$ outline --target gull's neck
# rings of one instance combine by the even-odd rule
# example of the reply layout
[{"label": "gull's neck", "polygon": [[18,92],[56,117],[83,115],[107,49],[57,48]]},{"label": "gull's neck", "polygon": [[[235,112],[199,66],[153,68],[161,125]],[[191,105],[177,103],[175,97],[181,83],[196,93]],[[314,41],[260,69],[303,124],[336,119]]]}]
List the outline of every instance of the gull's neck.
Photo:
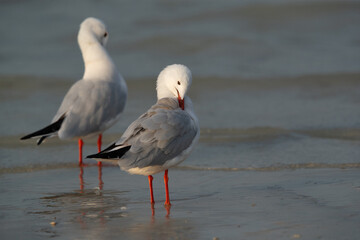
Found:
[{"label": "gull's neck", "polygon": [[164,98],[177,98],[172,92],[165,88],[158,88],[157,91],[157,96],[158,100]]},{"label": "gull's neck", "polygon": [[93,43],[80,44],[82,54],[85,67],[83,79],[88,80],[107,80],[116,79],[119,74],[112,60],[108,54],[105,48],[98,42],[91,42]]}]

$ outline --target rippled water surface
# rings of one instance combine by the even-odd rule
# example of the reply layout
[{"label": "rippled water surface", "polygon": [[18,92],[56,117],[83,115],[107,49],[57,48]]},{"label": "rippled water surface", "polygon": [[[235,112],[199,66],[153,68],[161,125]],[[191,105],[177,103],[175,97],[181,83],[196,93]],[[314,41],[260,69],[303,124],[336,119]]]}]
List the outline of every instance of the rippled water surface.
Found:
[{"label": "rippled water surface", "polygon": [[[214,239],[357,239],[360,233],[360,159],[360,28],[360,1],[288,1],[274,0],[270,1],[105,1],[98,2],[72,1],[5,1],[0,3],[0,28],[4,34],[0,40],[0,188],[0,239]],[[128,125],[156,101],[155,85],[156,77],[163,67],[172,63],[184,63],[193,71],[193,84],[189,93],[200,121],[201,135],[199,143],[189,158],[179,166],[169,171],[172,209],[163,208],[165,198],[162,173],[154,176],[155,208],[150,207],[147,178],[121,172],[117,166],[104,165],[101,170],[90,159],[82,169],[77,166],[77,142],[50,139],[39,147],[32,140],[20,142],[20,137],[44,126],[51,120],[67,90],[75,80],[82,77],[83,65],[76,41],[78,26],[86,16],[100,17],[108,25],[110,36],[108,47],[110,53],[128,83],[129,93],[128,103],[122,119],[104,134],[103,143],[108,144],[117,139]],[[85,139],[85,155],[96,152],[95,139]]]}]

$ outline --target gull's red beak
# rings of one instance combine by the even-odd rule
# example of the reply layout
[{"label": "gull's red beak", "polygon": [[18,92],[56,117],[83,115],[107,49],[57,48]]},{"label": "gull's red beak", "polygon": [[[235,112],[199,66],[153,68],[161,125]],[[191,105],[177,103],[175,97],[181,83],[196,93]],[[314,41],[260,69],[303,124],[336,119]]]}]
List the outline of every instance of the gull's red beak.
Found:
[{"label": "gull's red beak", "polygon": [[178,90],[176,89],[177,90],[178,98],[179,105],[182,110],[184,110],[184,100],[182,99],[181,98]]}]

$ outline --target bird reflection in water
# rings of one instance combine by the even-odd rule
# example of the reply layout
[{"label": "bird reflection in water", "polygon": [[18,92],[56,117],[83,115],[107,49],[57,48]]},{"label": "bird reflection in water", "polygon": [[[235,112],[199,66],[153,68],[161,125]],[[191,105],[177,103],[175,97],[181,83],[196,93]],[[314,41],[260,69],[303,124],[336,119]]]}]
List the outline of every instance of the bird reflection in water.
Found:
[{"label": "bird reflection in water", "polygon": [[[80,171],[79,176],[80,188],[80,192],[83,193],[84,189],[84,167],[89,165],[81,165],[83,166],[79,166]],[[101,164],[99,164],[97,165],[98,169],[98,179],[99,183],[98,186],[99,190],[102,190],[103,188],[104,183],[102,179],[102,169],[103,165]]]},{"label": "bird reflection in water", "polygon": [[[166,211],[167,212],[165,217],[167,218],[171,217],[170,216],[171,205],[166,205],[165,203],[164,207]],[[151,205],[152,218],[154,218],[155,214],[155,204],[153,203],[149,204]]]}]

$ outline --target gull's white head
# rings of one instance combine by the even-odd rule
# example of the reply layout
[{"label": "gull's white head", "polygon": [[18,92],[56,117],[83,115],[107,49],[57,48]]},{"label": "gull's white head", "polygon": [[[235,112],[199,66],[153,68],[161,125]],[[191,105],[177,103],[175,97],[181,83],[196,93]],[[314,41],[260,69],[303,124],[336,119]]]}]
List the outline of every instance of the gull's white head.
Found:
[{"label": "gull's white head", "polygon": [[190,85],[191,85],[192,79],[191,71],[186,66],[179,64],[174,64],[168,66],[161,71],[158,77],[157,82],[157,95],[158,99],[169,97],[170,98],[177,98],[179,102],[180,107],[184,110],[184,98]]},{"label": "gull's white head", "polygon": [[108,32],[107,32],[105,24],[100,20],[92,17],[88,17],[90,18],[87,18],[81,23],[80,28],[78,35],[78,40],[80,47],[83,47],[87,45],[90,45],[99,43],[103,46],[105,46],[107,42],[108,38]]}]

